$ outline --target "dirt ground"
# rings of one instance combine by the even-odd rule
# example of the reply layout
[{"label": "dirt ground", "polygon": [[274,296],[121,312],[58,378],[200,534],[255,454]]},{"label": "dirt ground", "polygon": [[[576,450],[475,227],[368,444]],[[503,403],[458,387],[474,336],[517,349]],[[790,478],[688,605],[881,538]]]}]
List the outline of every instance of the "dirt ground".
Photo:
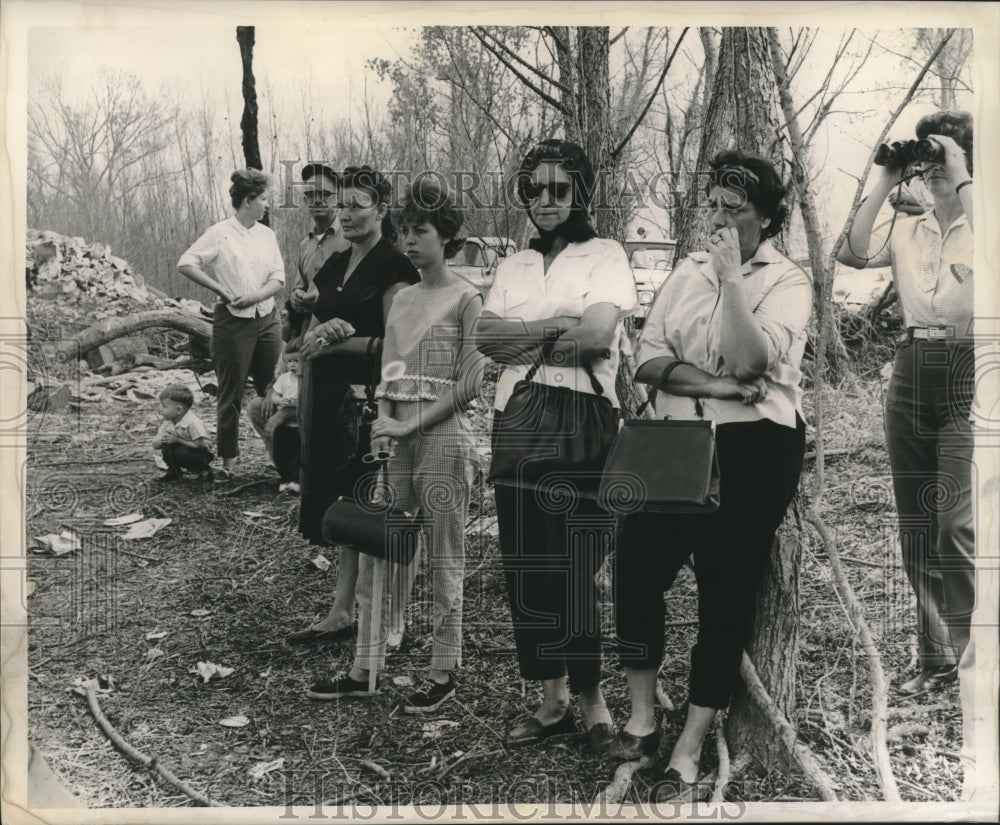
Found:
[{"label": "dirt ground", "polygon": [[[105,399],[66,413],[34,413],[29,436],[26,502],[28,539],[70,528],[82,535],[82,549],[59,557],[30,553],[29,729],[31,739],[69,789],[88,807],[167,807],[192,805],[192,801],[126,759],[97,727],[84,699],[68,690],[77,677],[110,676],[114,690],[98,696],[104,713],[125,739],[210,798],[234,806],[428,803],[590,800],[608,783],[616,765],[587,751],[584,734],[521,750],[504,748],[504,733],[539,701],[538,686],[519,681],[489,491],[478,486],[468,530],[463,664],[457,698],[427,717],[405,715],[399,703],[428,665],[430,638],[429,580],[422,569],[408,611],[408,647],[390,658],[378,699],[313,702],[303,692],[317,676],[343,671],[351,664],[351,645],[289,646],[283,637],[325,613],[336,581],[336,554],[323,551],[333,566],[324,572],[310,561],[318,554],[296,534],[297,499],[279,492],[260,441],[244,421],[240,478],[231,486],[157,483],[149,442],[156,427],[155,406]],[[882,652],[887,676],[895,686],[913,671],[913,599],[900,569],[892,532],[893,507],[882,436],[880,378],[874,373],[831,392],[825,517],[836,533],[852,580]],[[851,634],[816,537],[809,534],[803,557],[797,728],[849,801],[879,799],[868,739],[870,694],[866,663]],[[916,802],[954,800],[962,783],[958,757],[962,729],[956,687],[903,701],[890,689],[893,767],[904,799]],[[665,753],[682,725],[696,605],[693,577],[685,574],[668,596],[667,654],[660,680],[675,709],[663,713]],[[798,777],[772,773],[741,776],[729,795],[748,801],[789,801],[815,798]],[[125,541],[104,520],[136,512],[172,520],[152,538]],[[625,678],[608,645],[603,688],[615,721],[624,724],[628,708]],[[231,676],[206,682],[192,671],[200,661],[235,669]],[[203,397],[195,410],[206,423],[214,420],[214,403]],[[604,630],[611,631],[610,591],[605,580]],[[813,460],[807,459],[802,495],[812,487]],[[219,721],[245,715],[246,725],[228,728]],[[644,798],[645,780],[637,776],[632,799]],[[714,749],[706,749],[703,768],[714,769]]]}]

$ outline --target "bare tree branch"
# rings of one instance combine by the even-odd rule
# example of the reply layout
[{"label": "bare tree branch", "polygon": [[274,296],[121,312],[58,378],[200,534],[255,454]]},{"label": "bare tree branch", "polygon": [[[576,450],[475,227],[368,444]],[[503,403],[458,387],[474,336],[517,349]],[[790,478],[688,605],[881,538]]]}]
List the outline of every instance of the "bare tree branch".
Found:
[{"label": "bare tree branch", "polygon": [[609,47],[615,43],[621,38],[623,37],[625,33],[629,30],[628,26],[622,28],[620,32],[609,40]]},{"label": "bare tree branch", "polygon": [[565,86],[523,59],[487,30],[479,27],[472,27],[471,31],[479,40],[485,44],[483,37],[489,37],[495,46],[501,50],[520,65],[522,65],[531,71],[544,81],[554,86],[564,93],[571,91]]},{"label": "bare tree branch", "polygon": [[685,27],[682,31],[673,49],[666,62],[655,87],[653,91],[632,127],[621,142],[611,153],[611,158],[617,158],[629,141],[642,122],[648,112],[653,101],[663,83],[680,45],[689,29],[689,27]]},{"label": "bare tree branch", "polygon": [[527,86],[547,103],[560,112],[565,113],[565,109],[560,102],[537,86],[507,60],[483,38],[473,27],[471,30],[473,34],[481,43],[490,52],[507,68]]}]

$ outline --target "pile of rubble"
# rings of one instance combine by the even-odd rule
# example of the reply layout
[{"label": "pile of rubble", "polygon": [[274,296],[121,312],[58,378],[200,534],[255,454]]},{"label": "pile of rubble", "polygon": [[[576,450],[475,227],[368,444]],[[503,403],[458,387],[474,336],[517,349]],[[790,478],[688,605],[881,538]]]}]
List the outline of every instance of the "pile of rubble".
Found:
[{"label": "pile of rubble", "polygon": [[26,282],[29,316],[40,315],[47,321],[54,321],[67,328],[84,327],[109,317],[128,315],[134,312],[174,305],[158,290],[147,288],[141,275],[133,271],[127,261],[112,254],[110,247],[102,243],[87,243],[83,238],[63,236],[53,231],[28,229],[26,241]]},{"label": "pile of rubble", "polygon": [[[198,380],[191,371],[203,373],[209,368],[207,330],[200,341],[180,330],[168,317],[147,329],[125,329],[138,315],[161,309],[174,319],[195,315],[205,322],[207,312],[198,301],[171,299],[159,290],[146,286],[141,275],[133,271],[128,262],[112,254],[110,247],[102,243],[87,243],[83,238],[65,236],[53,231],[28,229],[26,241],[26,283],[28,336],[36,344],[28,367],[29,409],[60,409],[108,394],[121,400],[140,401],[154,397],[167,379]],[[63,364],[57,350],[67,342],[80,341],[81,337],[93,342],[79,351],[81,360]],[[101,328],[103,334],[96,339],[83,331]],[[149,352],[154,342],[159,354]],[[107,380],[120,374],[121,380]]]}]

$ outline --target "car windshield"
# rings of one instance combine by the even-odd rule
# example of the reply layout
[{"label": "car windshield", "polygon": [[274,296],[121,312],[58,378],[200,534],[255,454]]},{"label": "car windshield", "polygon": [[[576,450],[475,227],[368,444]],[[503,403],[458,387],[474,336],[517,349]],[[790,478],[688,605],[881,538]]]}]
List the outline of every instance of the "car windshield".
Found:
[{"label": "car windshield", "polygon": [[630,264],[633,268],[669,270],[671,268],[674,254],[673,247],[664,247],[655,248],[647,247],[634,248],[630,250]]},{"label": "car windshield", "polygon": [[457,262],[462,265],[468,266],[481,267],[486,265],[482,247],[473,242],[467,242],[464,246]]}]

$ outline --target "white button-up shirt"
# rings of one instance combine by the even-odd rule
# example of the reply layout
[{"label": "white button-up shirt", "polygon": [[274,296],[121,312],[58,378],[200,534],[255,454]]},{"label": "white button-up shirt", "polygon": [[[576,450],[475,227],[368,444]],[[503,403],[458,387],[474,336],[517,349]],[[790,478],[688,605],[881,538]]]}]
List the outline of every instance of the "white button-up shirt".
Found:
[{"label": "white button-up shirt", "polygon": [[973,269],[973,235],[966,216],[962,213],[946,230],[943,237],[936,217],[932,211],[920,216],[898,219],[893,227],[890,242],[886,243],[890,222],[883,223],[873,231],[868,250],[876,250],[867,267],[891,266],[907,326],[924,327],[942,325],[956,325],[959,334],[970,334],[974,310]]},{"label": "white button-up shirt", "polygon": [[[181,257],[177,266],[193,265],[203,268],[210,267],[218,282],[237,297],[257,291],[269,280],[274,279],[284,284],[285,278],[283,261],[273,230],[258,222],[248,229],[232,217],[211,226]],[[267,315],[275,308],[274,298],[270,297],[251,306],[239,309],[227,306],[228,312],[237,317],[250,318]]]},{"label": "white button-up shirt", "polygon": [[[800,365],[807,337],[807,326],[812,307],[812,287],[809,278],[803,270],[775,249],[767,240],[741,268],[748,303],[767,340],[767,369],[763,376],[768,390],[766,398],[751,406],[737,400],[701,399],[705,419],[721,423],[769,419],[786,426],[796,427],[796,413],[801,411]],[[720,285],[710,268],[711,255],[706,252],[694,252],[673,271],[661,287],[649,312],[640,339],[636,362],[640,365],[658,356],[678,359],[716,376],[730,375],[721,353],[722,314]],[[697,419],[694,398],[671,395],[661,391],[656,394],[655,408],[658,418]]]},{"label": "white button-up shirt", "polygon": [[[617,241],[595,238],[581,243],[571,243],[554,258],[546,273],[542,254],[534,250],[525,250],[503,260],[499,266],[483,310],[508,320],[536,321],[557,316],[580,318],[588,307],[600,303],[611,303],[619,309],[619,319],[610,348],[610,358],[598,358],[591,362],[591,367],[604,392],[615,407],[619,406],[615,390],[622,331],[621,320],[637,308],[637,301],[633,275],[624,249]],[[564,386],[580,392],[594,393],[585,368],[542,366],[532,380],[551,386]],[[526,375],[529,365],[506,366],[497,384],[495,409],[503,410],[516,382]]]}]

